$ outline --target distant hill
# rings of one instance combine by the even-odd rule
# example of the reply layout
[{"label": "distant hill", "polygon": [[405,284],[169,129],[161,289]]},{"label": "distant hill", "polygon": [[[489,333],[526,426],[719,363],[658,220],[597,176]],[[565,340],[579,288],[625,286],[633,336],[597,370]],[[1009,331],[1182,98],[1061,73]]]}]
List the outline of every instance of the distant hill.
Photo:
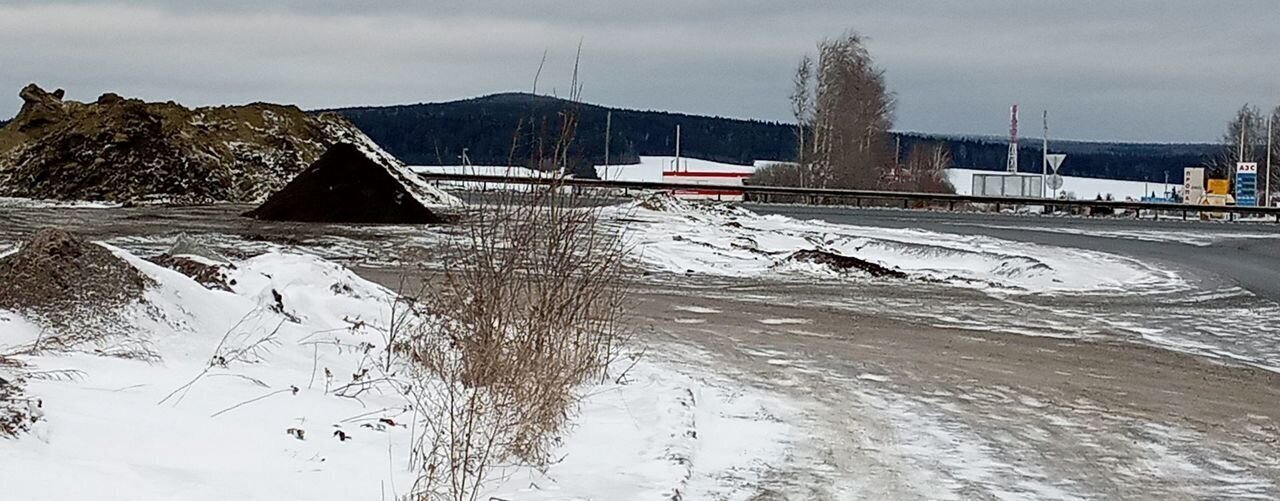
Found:
[{"label": "distant hill", "polygon": [[[410,164],[431,165],[458,164],[464,147],[471,162],[477,165],[504,165],[510,157],[513,133],[521,119],[551,120],[569,104],[561,99],[524,93],[505,93],[452,102],[326,110],[335,111],[348,118],[386,149]],[[575,152],[587,164],[604,162],[606,114],[612,110],[611,162],[634,163],[641,156],[674,155],[675,127],[682,126],[681,153],[688,157],[745,165],[757,160],[786,160],[794,158],[794,128],[788,124],[654,111],[629,110],[582,103]],[[1069,154],[1061,170],[1066,175],[1145,181],[1164,181],[1166,172],[1171,182],[1180,182],[1183,167],[1201,165],[1217,148],[1210,144],[1112,143],[1056,140],[1050,145],[1055,152]],[[944,141],[951,148],[957,167],[988,170],[1004,170],[1008,144],[1002,138],[900,132],[903,155],[914,143]],[[1021,143],[1020,164],[1024,172],[1040,171],[1040,141],[1029,139]]]},{"label": "distant hill", "polygon": [[[383,147],[409,164],[434,165],[458,164],[464,147],[471,162],[477,165],[505,165],[509,160],[514,132],[523,119],[555,123],[556,117],[570,103],[556,98],[518,93],[509,93],[445,103],[337,109],[333,110],[345,116],[368,134]],[[628,110],[581,103],[579,125],[575,138],[576,155],[588,164],[604,162],[606,117],[612,111],[611,163],[635,163],[639,156],[672,155],[675,149],[675,127],[680,124],[682,155],[727,163],[748,164],[757,159],[787,159],[793,156],[793,130],[785,124],[663,112]]]}]

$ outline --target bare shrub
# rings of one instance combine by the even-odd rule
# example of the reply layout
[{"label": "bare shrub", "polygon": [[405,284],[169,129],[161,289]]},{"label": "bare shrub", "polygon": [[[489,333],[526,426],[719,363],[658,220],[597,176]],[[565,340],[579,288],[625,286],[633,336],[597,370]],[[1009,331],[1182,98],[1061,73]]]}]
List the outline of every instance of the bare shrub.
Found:
[{"label": "bare shrub", "polygon": [[0,438],[13,437],[28,430],[33,423],[39,419],[38,408],[38,403],[24,395],[26,378],[24,365],[16,359],[8,357],[4,354],[0,354]]},{"label": "bare shrub", "polygon": [[[601,203],[588,194],[555,182],[527,192],[500,192],[481,199],[478,208],[443,245],[441,270],[432,279],[434,290],[423,299],[432,317],[409,338],[409,356],[416,372],[410,393],[417,414],[413,460],[420,473],[411,495],[416,499],[476,499],[495,467],[517,464],[546,467],[567,425],[584,383],[605,378],[608,365],[617,355],[625,335],[622,321],[628,289],[623,278],[625,249],[620,232],[601,223]],[[560,114],[557,125],[534,124],[535,129],[551,135],[528,148],[513,147],[513,151],[529,151],[528,164],[563,172],[570,160],[567,152],[577,125],[577,109],[573,106]],[[577,102],[576,70],[570,101]],[[517,130],[515,143],[525,134]]]},{"label": "bare shrub", "polygon": [[951,150],[943,143],[918,143],[913,146],[908,155],[906,161],[899,169],[895,169],[894,175],[891,180],[890,188],[895,190],[934,193],[954,193],[955,190],[946,176],[946,169],[952,167],[954,162]]},{"label": "bare shrub", "polygon": [[413,337],[410,355],[421,372],[414,393],[423,429],[417,440],[415,457],[424,473],[417,490],[426,498],[468,499],[463,493],[475,495],[492,464],[515,462],[537,466],[546,465],[579,395],[575,392],[582,383],[605,377],[606,366],[614,359],[625,336],[621,323],[627,291],[622,275],[625,250],[617,233],[599,225],[599,212],[584,196],[552,185],[534,193],[501,195],[472,218],[459,237],[446,245],[443,268],[434,294],[425,299],[434,318]]}]

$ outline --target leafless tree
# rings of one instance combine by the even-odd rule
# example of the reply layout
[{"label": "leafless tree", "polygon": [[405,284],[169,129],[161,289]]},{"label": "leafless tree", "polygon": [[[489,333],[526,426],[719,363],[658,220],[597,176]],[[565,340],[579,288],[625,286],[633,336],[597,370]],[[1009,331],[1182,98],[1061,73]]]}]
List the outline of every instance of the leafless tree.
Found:
[{"label": "leafless tree", "polygon": [[[1272,163],[1270,167],[1270,187],[1273,194],[1280,190],[1280,169],[1275,164],[1280,161],[1280,106],[1276,106],[1272,111],[1270,115],[1270,157],[1264,154],[1263,163],[1269,159]],[[1273,204],[1277,197],[1272,195],[1268,198],[1268,202]],[[1265,182],[1259,185],[1261,189],[1265,189]],[[1264,170],[1268,167],[1263,166]]]},{"label": "leafless tree", "polygon": [[1222,140],[1223,147],[1218,155],[1212,159],[1209,166],[1211,177],[1232,177],[1235,173],[1236,164],[1240,162],[1259,162],[1265,160],[1265,149],[1266,139],[1265,135],[1266,119],[1258,107],[1246,103],[1237,111],[1235,116],[1228,124]]},{"label": "leafless tree", "polygon": [[806,54],[798,65],[793,80],[793,91],[791,98],[793,116],[796,122],[796,134],[797,144],[795,161],[797,178],[794,184],[800,187],[810,187],[811,177],[804,175],[810,166],[808,148],[811,142],[807,140],[813,128],[814,107],[813,88],[813,62],[812,57]]},{"label": "leafless tree", "polygon": [[953,158],[949,148],[943,143],[917,143],[911,149],[901,171],[898,175],[897,183],[892,187],[899,190],[938,193],[954,193],[954,188],[947,178],[945,170],[953,166]]},{"label": "leafless tree", "polygon": [[865,46],[865,38],[851,31],[843,37],[822,42],[819,46],[815,122],[815,144],[819,145],[821,169],[827,171],[822,175],[828,187],[861,188],[875,188],[880,186],[881,171],[888,167],[891,157],[887,143],[888,132],[892,125],[894,100],[886,87],[883,70],[876,66]]},{"label": "leafless tree", "polygon": [[893,122],[894,98],[886,87],[883,70],[876,66],[861,35],[851,31],[840,38],[825,40],[818,44],[817,59],[805,56],[796,70],[791,98],[793,113],[797,122],[797,158],[794,167],[779,167],[772,175],[775,181],[787,180],[786,184],[822,188],[879,188],[883,184],[884,172],[891,164],[892,156],[888,143],[889,130]]}]

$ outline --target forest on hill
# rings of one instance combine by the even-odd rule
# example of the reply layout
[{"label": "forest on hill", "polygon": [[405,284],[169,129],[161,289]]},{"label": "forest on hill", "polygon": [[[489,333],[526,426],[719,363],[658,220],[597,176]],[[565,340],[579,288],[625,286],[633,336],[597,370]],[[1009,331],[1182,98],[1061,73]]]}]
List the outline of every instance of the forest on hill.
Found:
[{"label": "forest on hill", "polygon": [[[575,137],[574,154],[580,160],[580,174],[591,175],[590,165],[605,163],[606,117],[612,112],[609,145],[611,164],[635,163],[639,156],[674,155],[676,125],[681,127],[681,149],[684,156],[720,162],[747,165],[756,160],[793,160],[796,146],[794,124],[614,108],[522,93],[506,93],[450,102],[332,109],[352,121],[383,147],[411,165],[459,165],[464,148],[472,165],[505,165],[511,162],[515,132],[522,123],[552,122],[570,106],[577,106],[580,120]],[[1203,165],[1220,146],[1210,144],[1116,143],[1112,142],[1052,141],[1051,150],[1069,155],[1060,172],[1066,175],[1160,182],[1166,179],[1180,183],[1183,167]],[[1006,165],[1007,141],[1001,138],[897,132],[895,144],[904,155],[916,143],[945,143],[954,155],[955,167],[1002,171]],[[1040,172],[1040,140],[1028,138],[1020,143],[1020,165],[1025,172]]]}]

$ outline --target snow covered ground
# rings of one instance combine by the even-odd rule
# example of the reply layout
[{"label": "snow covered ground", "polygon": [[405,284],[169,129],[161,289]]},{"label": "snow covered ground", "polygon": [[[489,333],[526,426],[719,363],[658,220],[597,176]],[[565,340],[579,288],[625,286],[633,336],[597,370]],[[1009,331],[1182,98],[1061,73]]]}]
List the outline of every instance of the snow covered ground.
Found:
[{"label": "snow covered ground", "polygon": [[744,209],[693,203],[657,196],[629,207],[611,209],[614,222],[622,226],[643,265],[658,272],[725,277],[804,277],[841,275],[825,266],[789,261],[790,254],[803,250],[820,250],[870,261],[924,279],[1006,293],[1089,293],[1108,294],[1145,293],[1185,289],[1187,285],[1176,273],[1129,258],[1088,250],[1051,247],[984,236],[934,232],[917,229],[901,229],[833,224],[817,220],[804,221],[777,215],[762,216]]},{"label": "snow covered ground", "polygon": [[[386,328],[395,294],[316,256],[273,252],[235,263],[232,291],[210,290],[183,275],[113,247],[114,252],[157,282],[143,299],[125,309],[121,335],[96,343],[17,357],[30,366],[27,395],[40,400],[44,417],[28,434],[0,442],[0,479],[5,499],[42,500],[90,499],[275,500],[395,499],[409,490],[415,477],[408,463],[414,415],[400,389],[404,383],[397,364],[385,365]],[[501,471],[492,493],[515,499],[656,499],[703,492],[697,498],[735,499],[736,486],[751,484],[785,448],[789,428],[774,416],[785,415],[790,404],[776,396],[740,387],[696,369],[678,358],[642,357],[623,380],[583,388],[586,398],[558,455],[563,459],[543,472],[516,467]],[[41,340],[42,330],[18,313],[0,311],[0,352],[14,352]]]}]

